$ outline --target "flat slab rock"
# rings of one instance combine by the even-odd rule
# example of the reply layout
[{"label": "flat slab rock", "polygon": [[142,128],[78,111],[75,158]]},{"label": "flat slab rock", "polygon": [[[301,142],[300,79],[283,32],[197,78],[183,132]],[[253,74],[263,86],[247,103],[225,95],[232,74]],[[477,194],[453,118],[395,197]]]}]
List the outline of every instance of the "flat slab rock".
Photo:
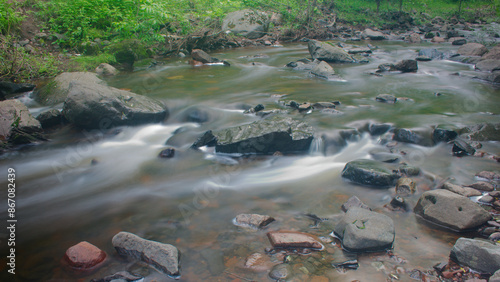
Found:
[{"label": "flat slab rock", "polygon": [[274,218],[267,215],[251,214],[239,214],[234,218],[233,223],[238,226],[257,228],[262,228],[266,226],[275,220]]},{"label": "flat slab rock", "polygon": [[430,222],[458,231],[465,231],[474,229],[482,225],[491,219],[491,215],[479,205],[473,202],[466,197],[454,193],[443,189],[428,191],[422,194],[415,207],[414,212]]},{"label": "flat slab rock", "polygon": [[355,207],[351,207],[346,213],[339,223],[334,228],[334,232],[342,241],[342,245],[347,251],[356,252],[365,252],[378,251],[391,248],[395,238],[395,230],[393,220],[389,217],[385,215],[370,211],[366,209]]},{"label": "flat slab rock", "polygon": [[112,243],[118,254],[140,260],[175,278],[180,275],[179,265],[180,263],[180,254],[177,248],[172,245],[149,240],[144,239],[134,234],[127,232],[121,232],[113,236]]},{"label": "flat slab rock", "polygon": [[482,194],[481,192],[475,189],[467,187],[463,187],[459,185],[452,184],[452,183],[447,182],[443,184],[443,189],[445,189],[454,193],[467,197],[477,196],[481,196]]},{"label": "flat slab rock", "polygon": [[474,270],[479,272],[492,274],[500,269],[500,246],[487,241],[466,238],[462,237],[457,240],[450,253],[450,258],[459,264],[467,266]]},{"label": "flat slab rock", "polygon": [[324,247],[323,245],[310,235],[305,233],[286,231],[277,231],[273,232],[266,233],[274,249],[275,248],[292,249],[303,248],[318,249],[323,249]]},{"label": "flat slab rock", "polygon": [[234,127],[214,132],[208,131],[195,142],[191,147],[196,148],[203,146],[215,146],[216,153],[243,154],[264,154],[271,155],[278,151],[282,153],[296,153],[307,152],[313,139],[314,130],[307,123],[290,118],[277,116],[268,119],[257,121],[253,123]]}]

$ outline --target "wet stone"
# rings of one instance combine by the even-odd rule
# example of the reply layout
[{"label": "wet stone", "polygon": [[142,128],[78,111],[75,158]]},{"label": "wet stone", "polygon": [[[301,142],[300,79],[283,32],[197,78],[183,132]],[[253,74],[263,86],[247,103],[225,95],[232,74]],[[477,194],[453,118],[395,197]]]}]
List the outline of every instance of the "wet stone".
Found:
[{"label": "wet stone", "polygon": [[320,243],[310,235],[305,233],[286,231],[277,231],[273,232],[266,233],[271,243],[274,248],[293,249],[301,248],[322,249],[323,245]]},{"label": "wet stone", "polygon": [[368,128],[369,131],[372,136],[376,136],[381,135],[389,131],[392,127],[392,125],[390,124],[370,124]]},{"label": "wet stone", "polygon": [[405,211],[409,210],[409,208],[408,204],[403,197],[397,196],[396,196],[391,200],[390,205],[393,209],[397,209]]},{"label": "wet stone", "polygon": [[482,182],[477,182],[467,186],[468,187],[483,191],[493,191],[494,189],[494,188],[493,184],[486,182],[480,181]]},{"label": "wet stone", "polygon": [[81,270],[85,270],[94,269],[103,263],[107,256],[106,253],[88,242],[84,241],[69,248],[66,252],[64,258],[67,263],[73,268]]},{"label": "wet stone", "polygon": [[467,266],[476,271],[483,273],[489,273],[491,274],[500,269],[500,246],[490,243],[490,242],[481,240],[464,238],[463,237],[458,239],[450,253],[450,258],[459,264]]},{"label": "wet stone", "polygon": [[433,132],[432,137],[434,141],[434,142],[438,143],[439,142],[448,142],[455,139],[458,135],[458,134],[456,131],[439,128],[436,128]]},{"label": "wet stone", "polygon": [[500,179],[500,174],[495,172],[487,171],[482,171],[478,173],[477,172],[476,176],[482,178],[492,180],[496,180]]},{"label": "wet stone", "polygon": [[240,214],[235,217],[234,221],[233,221],[235,225],[239,226],[257,228],[262,228],[266,226],[275,220],[274,218],[267,215],[251,214]]},{"label": "wet stone", "polygon": [[470,143],[464,140],[462,140],[456,139],[453,144],[452,151],[453,155],[460,157],[465,156],[474,155],[474,154],[476,150],[472,147]]},{"label": "wet stone", "polygon": [[464,187],[447,182],[446,181],[443,185],[443,189],[445,189],[454,193],[467,197],[477,196],[481,196],[482,194],[481,192],[477,190],[472,188]]},{"label": "wet stone", "polygon": [[417,176],[419,175],[421,171],[420,168],[414,166],[408,165],[403,165],[399,167],[399,172],[404,174],[408,176]]},{"label": "wet stone", "polygon": [[247,258],[245,262],[244,267],[252,270],[258,272],[267,272],[273,265],[269,256],[261,254],[262,253],[253,253]]},{"label": "wet stone", "polygon": [[281,281],[285,281],[287,279],[291,277],[291,268],[288,264],[284,263],[283,264],[279,264],[273,267],[269,274],[269,277],[275,280]]},{"label": "wet stone", "polygon": [[126,271],[121,271],[111,275],[107,276],[103,278],[97,279],[93,279],[89,281],[94,282],[101,282],[120,281],[136,281],[142,279],[143,277],[135,275],[132,274]]},{"label": "wet stone", "polygon": [[415,190],[416,185],[412,178],[403,177],[399,179],[398,180],[396,186],[396,193],[399,195],[406,196],[415,193],[416,188]]},{"label": "wet stone", "polygon": [[158,157],[161,158],[173,158],[175,155],[175,149],[173,148],[168,148],[163,150],[159,153]]},{"label": "wet stone", "polygon": [[346,212],[352,207],[357,207],[369,210],[371,210],[368,206],[361,201],[357,196],[353,196],[347,200],[341,207],[344,212]]},{"label": "wet stone", "polygon": [[490,234],[488,238],[489,240],[494,241],[499,241],[500,239],[500,232],[495,232],[491,234]]},{"label": "wet stone", "polygon": [[479,199],[478,201],[484,203],[490,203],[494,202],[494,198],[489,195],[486,195],[480,198]]},{"label": "wet stone", "polygon": [[395,96],[388,94],[379,94],[375,99],[380,102],[393,104],[397,102],[397,98]]},{"label": "wet stone", "polygon": [[359,184],[372,186],[381,188],[386,187],[392,186],[399,177],[399,176],[390,169],[385,163],[379,162],[372,160],[355,160],[347,163],[342,172],[342,177],[349,179],[349,180]]}]

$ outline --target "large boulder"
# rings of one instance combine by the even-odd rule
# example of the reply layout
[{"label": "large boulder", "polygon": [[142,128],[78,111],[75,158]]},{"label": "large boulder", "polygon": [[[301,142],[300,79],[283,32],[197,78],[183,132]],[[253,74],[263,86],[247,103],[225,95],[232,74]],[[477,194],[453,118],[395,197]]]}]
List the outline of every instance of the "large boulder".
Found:
[{"label": "large boulder", "polygon": [[31,143],[44,139],[41,135],[42,130],[41,127],[40,122],[33,117],[28,109],[23,103],[18,100],[7,100],[5,101],[0,101],[0,143],[7,142],[14,145]]},{"label": "large boulder", "polygon": [[351,207],[346,213],[340,221],[334,228],[334,232],[342,241],[343,248],[352,252],[360,252],[381,251],[392,247],[395,237],[395,230],[393,220],[388,216],[357,207]]},{"label": "large boulder", "polygon": [[388,187],[394,185],[396,181],[399,177],[397,173],[394,173],[388,165],[384,163],[372,160],[363,159],[361,160],[357,160],[347,163],[342,172],[342,177],[349,179],[349,180],[358,184],[373,186],[378,187]]},{"label": "large boulder", "polygon": [[35,85],[27,83],[25,83],[19,84],[6,81],[0,81],[0,101],[3,100],[7,99],[11,96],[15,94],[18,94],[26,92],[31,91],[35,88]]},{"label": "large boulder", "polygon": [[312,74],[321,78],[329,79],[334,77],[335,76],[335,72],[333,68],[327,63],[324,61],[322,61],[311,70],[311,74]]},{"label": "large boulder", "polygon": [[352,63],[356,61],[346,52],[342,49],[325,42],[321,42],[316,40],[310,40],[308,44],[308,48],[309,52],[314,59],[316,59],[332,63]]},{"label": "large boulder", "polygon": [[105,63],[101,63],[95,70],[98,75],[103,76],[114,76],[118,73],[117,69],[112,66],[109,64]]},{"label": "large boulder", "polygon": [[100,129],[109,128],[114,126],[135,125],[162,122],[168,115],[168,110],[163,104],[150,98],[126,91],[96,83],[87,83],[76,81],[70,83],[68,96],[64,104],[63,111],[64,117],[70,122],[83,129]]},{"label": "large boulder", "polygon": [[120,232],[113,237],[112,242],[113,246],[120,255],[140,260],[155,267],[157,269],[171,276],[176,277],[180,276],[180,269],[179,264],[180,258],[180,254],[177,248],[172,245],[149,240],[143,239],[138,236],[128,232]]},{"label": "large boulder", "polygon": [[491,72],[496,70],[500,70],[500,59],[484,59],[486,60],[482,60],[477,63],[476,62],[475,69],[478,70],[483,71],[487,71]]},{"label": "large boulder", "polygon": [[204,51],[200,49],[193,49],[191,53],[193,60],[198,61],[204,64],[216,63],[220,62],[220,60],[216,58],[212,57],[207,53]]},{"label": "large boulder", "polygon": [[224,19],[222,25],[222,30],[224,31],[229,30],[234,33],[244,36],[250,39],[256,39],[261,37],[265,35],[267,31],[269,24],[269,18],[267,14],[263,12],[254,11],[249,9],[244,9],[246,10],[242,10],[229,13]]},{"label": "large boulder", "polygon": [[402,72],[416,72],[418,69],[418,65],[416,60],[403,60],[394,65],[394,68]]},{"label": "large boulder", "polygon": [[361,36],[365,39],[376,40],[382,40],[387,39],[386,35],[385,35],[381,32],[372,30],[367,28],[363,31]]},{"label": "large boulder", "polygon": [[56,127],[62,125],[66,122],[66,120],[60,111],[56,109],[50,109],[39,114],[36,118],[40,123],[42,127],[44,130]]},{"label": "large boulder", "polygon": [[491,219],[491,215],[479,205],[473,202],[466,197],[454,193],[447,190],[439,189],[441,190],[436,190],[428,191],[422,194],[415,207],[414,212],[430,222],[458,231],[465,231],[477,228]]},{"label": "large boulder", "polygon": [[66,99],[68,95],[70,86],[70,82],[75,81],[79,81],[83,83],[92,84],[106,84],[100,79],[99,79],[96,73],[84,72],[67,72],[59,75],[38,90],[34,92],[34,100],[43,105],[53,105],[63,103]]},{"label": "large boulder", "polygon": [[488,50],[484,45],[477,43],[468,43],[464,45],[463,45],[459,48],[457,52],[459,55],[466,56],[483,56],[486,52],[487,54]]},{"label": "large boulder", "polygon": [[403,128],[399,128],[394,131],[394,140],[402,142],[416,144],[424,146],[432,146],[433,142],[431,138],[422,132],[422,133],[412,130]]},{"label": "large boulder", "polygon": [[483,273],[493,274],[500,269],[500,246],[490,242],[482,240],[472,239],[461,237],[456,242],[450,253],[450,258],[459,264],[467,266],[476,271]]},{"label": "large boulder", "polygon": [[196,148],[203,146],[215,146],[216,152],[221,153],[248,154],[272,154],[278,151],[282,153],[294,153],[307,152],[313,139],[313,129],[305,123],[291,118],[283,117],[273,117],[273,118],[257,121],[253,123],[234,127],[214,132],[208,131],[195,142],[191,147]]},{"label": "large boulder", "polygon": [[498,45],[494,47],[482,56],[482,59],[487,59],[500,60],[500,45]]}]

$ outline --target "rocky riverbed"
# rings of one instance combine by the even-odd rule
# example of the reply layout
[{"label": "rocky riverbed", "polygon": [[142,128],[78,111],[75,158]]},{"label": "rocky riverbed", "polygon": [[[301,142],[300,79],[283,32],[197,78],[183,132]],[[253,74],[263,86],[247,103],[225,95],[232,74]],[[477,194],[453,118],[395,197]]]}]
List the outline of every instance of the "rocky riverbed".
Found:
[{"label": "rocky riverbed", "polygon": [[399,36],[385,31],[364,30],[347,40],[323,42],[313,40],[277,47],[248,48],[209,54],[197,49],[191,58],[170,58],[151,67],[118,73],[103,64],[95,73],[64,73],[30,93],[0,102],[3,150],[0,163],[17,171],[20,226],[18,232],[19,272],[21,279],[49,280],[138,281],[264,280],[309,281],[395,280],[488,279],[500,268],[500,252],[496,244],[500,237],[499,148],[500,134],[498,72],[499,48],[475,43],[465,26],[446,28],[448,44],[427,35],[438,30],[444,33],[444,22]]}]

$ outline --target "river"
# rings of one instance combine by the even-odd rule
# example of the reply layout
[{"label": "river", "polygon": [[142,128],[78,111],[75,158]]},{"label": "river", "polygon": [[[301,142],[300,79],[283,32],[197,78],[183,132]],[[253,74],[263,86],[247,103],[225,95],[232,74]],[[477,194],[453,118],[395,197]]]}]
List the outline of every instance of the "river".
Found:
[{"label": "river", "polygon": [[[170,58],[151,68],[143,68],[107,79],[108,84],[166,102],[171,114],[164,123],[121,128],[117,130],[81,132],[68,127],[49,134],[50,142],[0,156],[1,167],[5,175],[8,167],[16,168],[17,210],[18,221],[16,235],[18,281],[68,281],[103,277],[125,269],[145,276],[145,281],[167,281],[171,280],[144,265],[130,263],[120,258],[113,249],[110,239],[118,232],[127,231],[148,239],[175,245],[181,252],[181,281],[268,281],[267,271],[257,272],[242,267],[252,253],[265,254],[264,249],[271,246],[265,233],[272,230],[296,230],[316,235],[329,242],[332,225],[325,222],[316,227],[305,214],[314,214],[322,218],[334,218],[342,213],[341,205],[354,194],[374,210],[394,219],[396,234],[393,256],[383,253],[359,255],[360,268],[340,273],[330,265],[333,254],[325,251],[304,255],[291,255],[295,281],[308,281],[325,277],[333,281],[386,281],[392,272],[403,281],[411,281],[412,270],[430,270],[435,263],[446,262],[456,238],[471,234],[460,234],[428,224],[411,212],[393,212],[383,207],[394,195],[394,189],[376,189],[350,183],[340,176],[347,161],[370,157],[373,150],[387,150],[382,138],[362,134],[340,150],[326,150],[319,136],[359,127],[369,122],[390,123],[397,127],[429,129],[439,124],[457,128],[482,122],[499,122],[500,89],[488,83],[454,75],[458,72],[473,70],[473,66],[444,60],[421,62],[417,73],[371,75],[378,65],[413,58],[418,49],[431,47],[446,51],[458,48],[450,45],[408,45],[402,42],[383,42],[371,56],[368,64],[333,65],[341,79],[328,81],[283,66],[290,62],[309,56],[306,42],[277,48],[245,48],[221,51],[210,55],[231,63],[231,67],[217,66],[192,67],[186,58]],[[293,118],[306,121],[317,130],[311,153],[303,155],[232,157],[190,150],[191,145],[205,130],[216,130],[260,120],[259,116],[243,114],[243,108],[262,104],[268,109],[288,110]],[[432,147],[398,144],[402,160],[440,178],[453,178],[456,184],[471,184],[475,174],[482,170],[499,170],[499,164],[488,157],[452,157],[451,145],[442,143]],[[61,261],[66,249],[81,241],[88,241],[105,251],[110,258],[106,266],[92,274],[75,274],[63,267]],[[241,213],[258,213],[273,216],[278,220],[264,230],[247,230],[232,224],[232,218]],[[299,113],[283,105],[292,100],[300,102],[340,101],[339,114],[321,112]],[[434,188],[435,181],[423,176],[418,179],[417,193],[407,199],[414,205],[423,191]],[[376,95],[385,93],[410,98],[391,105],[375,101]],[[497,142],[483,142],[483,152],[500,155],[500,146]],[[157,159],[158,152],[167,147],[174,147],[177,153],[173,159]],[[34,115],[45,110],[24,97]],[[200,114],[207,120],[203,123],[189,122],[186,117]],[[5,222],[6,201],[2,200],[0,219]],[[2,187],[6,187],[6,179],[2,177]]]}]

